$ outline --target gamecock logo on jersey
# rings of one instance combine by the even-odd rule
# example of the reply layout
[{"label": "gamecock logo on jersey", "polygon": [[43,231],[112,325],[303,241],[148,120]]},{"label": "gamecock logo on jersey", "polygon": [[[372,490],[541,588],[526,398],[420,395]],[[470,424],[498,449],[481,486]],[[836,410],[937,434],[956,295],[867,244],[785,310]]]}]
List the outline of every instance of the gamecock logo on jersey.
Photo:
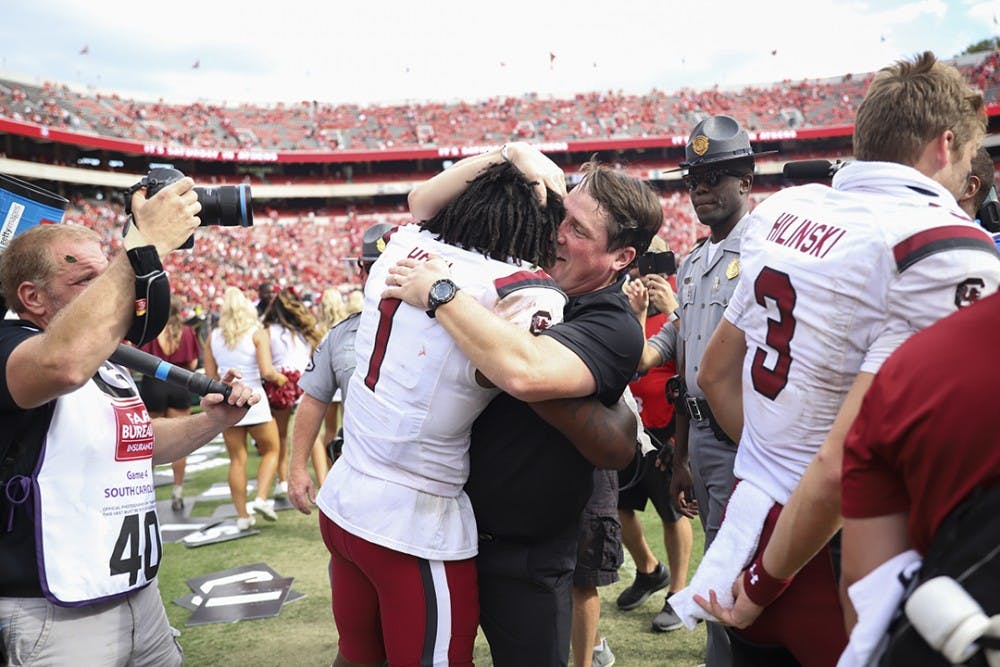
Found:
[{"label": "gamecock logo on jersey", "polygon": [[537,334],[551,326],[552,322],[552,315],[547,311],[537,311],[532,316],[530,328],[532,334]]},{"label": "gamecock logo on jersey", "polygon": [[979,300],[982,295],[982,291],[985,287],[985,283],[983,279],[977,278],[970,278],[957,285],[954,302],[957,308],[961,308],[972,304]]}]

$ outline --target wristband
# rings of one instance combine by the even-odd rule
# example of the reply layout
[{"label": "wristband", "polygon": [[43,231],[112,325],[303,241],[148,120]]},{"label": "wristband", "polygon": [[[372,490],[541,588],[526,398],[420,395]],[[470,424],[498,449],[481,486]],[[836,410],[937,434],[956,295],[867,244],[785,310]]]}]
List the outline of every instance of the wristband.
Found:
[{"label": "wristband", "polygon": [[129,261],[137,278],[143,278],[151,274],[159,272],[163,272],[163,267],[158,253],[155,246],[147,244],[126,250],[126,254]]},{"label": "wristband", "polygon": [[755,604],[766,607],[775,601],[789,586],[794,578],[778,579],[769,574],[765,569],[762,562],[763,554],[763,548],[760,553],[745,572],[743,581],[745,593]]}]

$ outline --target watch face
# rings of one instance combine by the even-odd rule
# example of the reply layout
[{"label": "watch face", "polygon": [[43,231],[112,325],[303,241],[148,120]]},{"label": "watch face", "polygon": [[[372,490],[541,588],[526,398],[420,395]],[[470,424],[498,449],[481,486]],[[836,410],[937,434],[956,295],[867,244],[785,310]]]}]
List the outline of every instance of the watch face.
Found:
[{"label": "watch face", "polygon": [[449,282],[437,282],[432,287],[430,295],[433,300],[438,301],[446,300],[452,295],[455,290],[454,284]]}]

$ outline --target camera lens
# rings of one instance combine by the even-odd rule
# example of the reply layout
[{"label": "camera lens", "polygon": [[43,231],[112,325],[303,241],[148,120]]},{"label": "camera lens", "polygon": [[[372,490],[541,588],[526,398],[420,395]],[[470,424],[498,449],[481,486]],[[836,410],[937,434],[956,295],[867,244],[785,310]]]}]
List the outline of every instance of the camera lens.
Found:
[{"label": "camera lens", "polygon": [[203,226],[239,226],[248,227],[253,225],[252,200],[249,185],[241,184],[235,186],[201,187],[194,188],[202,208],[199,217]]}]

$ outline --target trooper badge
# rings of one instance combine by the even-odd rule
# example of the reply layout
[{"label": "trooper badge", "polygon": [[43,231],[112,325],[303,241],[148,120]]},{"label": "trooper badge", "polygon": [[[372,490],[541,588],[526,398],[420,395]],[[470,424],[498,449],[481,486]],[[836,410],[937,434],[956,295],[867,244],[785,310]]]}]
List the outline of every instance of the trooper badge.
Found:
[{"label": "trooper badge", "polygon": [[691,141],[691,149],[696,155],[701,156],[705,155],[707,153],[709,146],[709,139],[704,135],[699,135]]}]

